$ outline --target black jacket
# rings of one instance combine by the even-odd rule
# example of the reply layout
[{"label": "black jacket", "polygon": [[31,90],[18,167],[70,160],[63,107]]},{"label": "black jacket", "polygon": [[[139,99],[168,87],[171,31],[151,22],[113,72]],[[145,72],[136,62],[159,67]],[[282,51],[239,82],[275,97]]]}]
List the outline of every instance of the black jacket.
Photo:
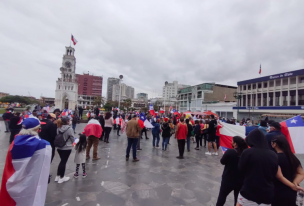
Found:
[{"label": "black jacket", "polygon": [[11,112],[7,112],[5,113],[4,113],[2,117],[4,121],[8,121],[14,116]]},{"label": "black jacket", "polygon": [[192,136],[193,126],[191,124],[187,124],[188,133],[187,136],[188,137]]},{"label": "black jacket", "polygon": [[39,132],[39,136],[40,138],[45,140],[49,142],[52,146],[54,145],[54,141],[57,134],[57,125],[52,122],[52,121],[48,119],[45,119],[41,120],[41,131]]},{"label": "black jacket", "polygon": [[9,129],[12,130],[21,130],[22,128],[22,124],[18,125],[19,120],[20,122],[20,117],[16,116],[12,116],[14,117],[11,117],[9,125]]},{"label": "black jacket", "polygon": [[269,148],[270,149],[274,151],[274,150],[271,145],[271,142],[272,138],[280,135],[285,135],[280,131],[271,131],[265,135]]},{"label": "black jacket", "polygon": [[171,134],[170,131],[171,133],[171,129],[168,123],[164,123],[161,128],[162,128],[162,137],[166,138],[170,138]]},{"label": "black jacket", "polygon": [[228,149],[224,154],[220,160],[221,164],[225,165],[225,166],[222,177],[222,181],[236,186],[240,188],[243,182],[243,178],[238,168],[238,165],[240,157],[235,149]]},{"label": "black jacket", "polygon": [[101,114],[101,116],[99,116],[99,121],[102,127],[103,128],[104,128],[105,122],[104,118]]},{"label": "black jacket", "polygon": [[201,126],[198,124],[196,124],[194,128],[194,134],[197,136],[201,135]]},{"label": "black jacket", "polygon": [[263,203],[266,204],[271,204],[274,197],[274,182],[276,178],[276,174],[278,169],[278,160],[277,156],[273,151],[269,150],[268,145],[263,133],[260,130],[256,129],[251,131],[246,138],[246,142],[250,148],[245,150],[242,154],[240,158],[238,167],[242,175],[244,175],[244,182],[240,192],[243,197],[259,204]]}]

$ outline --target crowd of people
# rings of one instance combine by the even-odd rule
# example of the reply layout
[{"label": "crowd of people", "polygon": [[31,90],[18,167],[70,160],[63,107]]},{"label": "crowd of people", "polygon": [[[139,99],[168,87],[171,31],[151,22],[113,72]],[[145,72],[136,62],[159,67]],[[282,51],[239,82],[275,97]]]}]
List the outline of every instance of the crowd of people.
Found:
[{"label": "crowd of people", "polygon": [[[206,118],[187,114],[170,114],[166,116],[162,114],[153,116],[148,113],[142,115],[151,123],[152,127],[148,127],[140,123],[141,119],[140,113],[133,112],[127,113],[94,111],[88,115],[88,123],[82,134],[76,135],[76,126],[83,114],[75,112],[64,112],[56,109],[51,113],[44,111],[26,111],[21,114],[19,112],[13,113],[11,108],[3,115],[7,132],[11,132],[10,144],[21,134],[30,134],[50,144],[50,165],[54,157],[56,149],[60,159],[55,180],[59,185],[71,179],[65,175],[66,165],[73,149],[76,150],[74,159],[75,167],[74,178],[78,178],[80,165],[82,169],[82,178],[87,176],[85,164],[90,157],[90,151],[93,146],[93,161],[98,160],[98,147],[100,140],[109,145],[111,130],[115,130],[116,135],[120,137],[120,132],[126,132],[127,140],[126,161],[129,161],[131,148],[132,152],[133,162],[138,162],[137,151],[141,151],[140,142],[144,135],[148,141],[147,131],[151,129],[152,137],[152,145],[154,149],[161,149],[166,152],[172,138],[176,138],[179,152],[177,159],[184,159],[185,148],[190,153],[193,144],[196,151],[204,147],[208,150],[204,155],[218,155],[220,128],[224,127],[225,123],[236,124],[233,120],[217,119],[213,114]],[[229,149],[225,152],[220,161],[224,166],[221,185],[216,206],[225,205],[226,199],[230,192],[234,191],[234,204],[238,206],[264,205],[283,206],[292,206],[296,204],[297,191],[304,191],[299,185],[304,178],[304,173],[300,162],[292,152],[289,143],[281,131],[280,123],[266,119],[260,122],[259,127],[250,132],[246,138],[235,136],[231,142],[233,149]],[[35,132],[26,129],[29,121],[34,119],[38,120],[40,125],[35,125]],[[99,128],[92,130],[91,124]],[[50,174],[48,181],[52,178]]]}]

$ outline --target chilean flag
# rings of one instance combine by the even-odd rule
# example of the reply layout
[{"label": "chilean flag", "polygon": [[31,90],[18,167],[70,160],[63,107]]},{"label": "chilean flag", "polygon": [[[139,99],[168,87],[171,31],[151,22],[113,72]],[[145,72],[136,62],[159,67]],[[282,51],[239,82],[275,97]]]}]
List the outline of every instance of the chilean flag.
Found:
[{"label": "chilean flag", "polygon": [[62,112],[62,116],[68,116],[69,115],[69,111],[66,109]]},{"label": "chilean flag", "polygon": [[86,115],[89,120],[90,114],[88,111]]},{"label": "chilean flag", "polygon": [[74,45],[76,45],[77,41],[78,42],[73,35],[71,35],[71,39]]},{"label": "chilean flag", "polygon": [[155,116],[156,115],[154,109],[153,105],[151,104],[149,107],[149,111],[152,116]]},{"label": "chilean flag", "polygon": [[26,119],[30,117],[34,117],[33,116],[31,112],[29,112],[25,115],[24,116],[25,120]]},{"label": "chilean flag", "polygon": [[98,120],[94,119],[91,119],[88,123],[84,129],[84,133],[87,137],[91,136],[91,135],[96,137],[99,138],[100,138],[103,130]]},{"label": "chilean flag", "polygon": [[261,63],[260,65],[259,74],[261,74]]},{"label": "chilean flag", "polygon": [[21,125],[23,121],[23,117],[21,116],[17,124],[17,125]]},{"label": "chilean flag", "polygon": [[221,148],[224,155],[225,153],[229,148],[228,148],[221,146]]},{"label": "chilean flag", "polygon": [[286,120],[280,123],[281,125],[281,131],[286,137],[290,145],[291,149],[293,153],[302,154],[304,153],[303,140],[304,129],[304,125],[303,120],[300,115]]},{"label": "chilean flag", "polygon": [[159,113],[164,113],[165,112],[161,107]]},{"label": "chilean flag", "polygon": [[40,206],[45,204],[45,203],[50,167],[52,149],[49,142],[41,139],[37,136],[25,135],[17,135],[14,140],[14,141],[10,146],[7,154],[5,166],[3,173],[0,195],[1,205],[10,206]]},{"label": "chilean flag", "polygon": [[154,127],[146,118],[143,112],[142,114],[141,112],[140,117],[138,121],[141,128],[145,128],[143,127],[150,128],[154,128]]}]

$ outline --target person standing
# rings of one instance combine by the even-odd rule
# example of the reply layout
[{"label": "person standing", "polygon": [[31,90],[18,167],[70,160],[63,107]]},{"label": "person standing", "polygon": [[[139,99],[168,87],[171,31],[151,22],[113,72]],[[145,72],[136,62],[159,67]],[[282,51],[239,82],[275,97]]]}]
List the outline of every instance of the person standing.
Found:
[{"label": "person standing", "polygon": [[87,144],[86,151],[86,158],[87,160],[90,159],[90,150],[93,145],[93,160],[98,160],[101,158],[97,156],[98,152],[97,151],[98,149],[99,139],[102,133],[102,129],[100,124],[96,116],[95,118],[95,114],[92,114],[92,118],[88,123],[84,129],[84,134],[88,137],[87,140],[88,146]]},{"label": "person standing", "polygon": [[216,206],[224,206],[226,201],[227,196],[228,196],[231,191],[234,191],[234,205],[236,205],[239,192],[242,186],[243,182],[243,178],[239,171],[238,166],[239,159],[244,150],[248,148],[247,144],[243,138],[238,136],[234,136],[233,139],[232,144],[234,149],[229,149],[225,152],[220,161],[222,165],[225,165],[222,177],[221,185],[218,198],[217,201]]},{"label": "person standing", "polygon": [[267,122],[265,120],[261,120],[260,123],[259,127],[258,128],[259,130],[263,132],[264,135],[267,135],[268,131],[267,133]]},{"label": "person standing", "polygon": [[199,124],[199,120],[195,120],[194,134],[196,139],[196,143],[197,145],[195,149],[198,150],[199,150],[199,147],[202,146],[202,140],[201,129],[201,125]]},{"label": "person standing", "polygon": [[191,124],[189,119],[186,119],[187,131],[187,140],[186,138],[187,144],[187,149],[189,153],[190,151],[190,146],[191,140],[190,140],[192,135],[193,127]]},{"label": "person standing", "polygon": [[[155,127],[153,129],[152,127],[153,142],[152,140],[153,147],[154,149],[156,145],[156,148],[159,148],[160,134],[160,125],[161,124],[157,123],[156,117],[151,124]],[[156,144],[155,142],[156,140]]]},{"label": "person standing", "polygon": [[76,113],[77,112],[75,112],[72,118],[72,127],[75,135],[76,133],[76,131],[75,131],[78,119],[78,117]]},{"label": "person standing", "polygon": [[121,131],[121,126],[122,120],[120,115],[118,115],[116,119],[114,121],[115,125],[116,123],[117,132],[117,136],[121,136],[119,134],[120,129]]},{"label": "person standing", "polygon": [[75,154],[74,162],[76,165],[76,171],[74,175],[74,178],[78,178],[79,176],[79,170],[80,165],[81,163],[83,172],[82,176],[83,178],[87,177],[86,170],[85,170],[86,152],[87,140],[86,135],[82,134],[79,136],[79,140],[78,142],[75,146],[76,153]]},{"label": "person standing", "polygon": [[6,114],[5,112],[2,117],[5,123],[6,129],[5,133],[11,132],[10,131],[9,127],[10,123],[10,119],[14,116],[13,115],[8,107],[6,110]]},{"label": "person standing", "polygon": [[99,118],[99,122],[102,128],[103,129],[102,134],[99,140],[102,141],[103,140],[105,131],[104,132],[105,128],[105,125],[104,114],[105,113],[101,112]]},{"label": "person standing", "polygon": [[79,117],[82,121],[83,111],[84,110],[82,106],[79,106],[78,109],[79,113]]},{"label": "person standing", "polygon": [[59,183],[60,184],[69,180],[71,178],[64,176],[65,174],[66,164],[71,153],[74,141],[74,134],[73,129],[69,126],[70,122],[70,119],[67,117],[62,117],[61,119],[57,120],[57,135],[62,133],[65,143],[66,141],[65,146],[56,149],[59,155],[61,160],[58,166],[57,173],[57,177],[56,175],[55,181]]},{"label": "person standing", "polygon": [[11,132],[10,137],[10,141],[9,139],[10,144],[11,144],[15,137],[20,131],[22,128],[22,117],[20,117],[20,113],[18,112],[14,114],[11,118],[9,122],[9,128]]},{"label": "person standing", "polygon": [[[274,136],[271,141],[271,145],[275,150],[277,154],[278,158],[278,164],[282,172],[282,175],[288,180],[296,185],[298,185],[303,181],[304,175],[303,169],[299,160],[292,152],[289,143],[284,135]],[[277,179],[276,179],[274,183],[274,189],[275,193],[273,201],[271,206],[296,206],[297,191],[294,190],[283,183]]]},{"label": "person standing", "polygon": [[[215,119],[214,115],[210,115],[211,119],[210,123],[209,121],[208,136],[208,140],[207,138],[208,144],[208,152],[204,153],[207,155],[211,155],[213,154],[217,156],[218,155],[216,141],[215,143],[216,139],[217,122]],[[215,151],[215,153],[211,153],[211,149],[212,145]]]},{"label": "person standing", "polygon": [[270,130],[266,135],[266,137],[265,135],[269,148],[269,149],[274,150],[272,146],[271,145],[272,138],[276,136],[283,135],[284,137],[284,135],[281,131],[281,124],[277,122],[276,122],[272,121],[274,122],[269,123]]},{"label": "person standing", "polygon": [[181,117],[178,124],[177,125],[175,136],[176,140],[177,139],[179,151],[179,156],[175,157],[179,159],[184,159],[183,154],[184,154],[185,144],[186,139],[188,132],[187,125],[184,121],[184,117]]},{"label": "person standing", "polygon": [[141,131],[141,139],[143,139],[142,135],[144,134],[142,133],[145,133],[145,137],[147,141],[149,138],[147,136],[147,130],[145,126]]},{"label": "person standing", "polygon": [[166,151],[168,143],[169,143],[169,140],[171,136],[171,129],[168,122],[168,119],[165,118],[164,122],[161,128],[162,128],[162,139],[163,137],[162,146],[162,150]]},{"label": "person standing", "polygon": [[136,149],[138,138],[139,140],[139,134],[142,128],[141,128],[137,119],[137,115],[133,115],[131,120],[127,122],[126,133],[128,140],[128,145],[126,151],[126,161],[130,160],[129,159],[129,156],[131,148],[132,146],[133,154],[133,162],[135,162],[139,161],[139,160],[136,155],[137,149]]},{"label": "person standing", "polygon": [[104,142],[109,143],[109,136],[112,129],[114,123],[113,122],[112,114],[109,112],[107,112],[105,116],[105,126],[104,124],[105,131],[105,135]]}]

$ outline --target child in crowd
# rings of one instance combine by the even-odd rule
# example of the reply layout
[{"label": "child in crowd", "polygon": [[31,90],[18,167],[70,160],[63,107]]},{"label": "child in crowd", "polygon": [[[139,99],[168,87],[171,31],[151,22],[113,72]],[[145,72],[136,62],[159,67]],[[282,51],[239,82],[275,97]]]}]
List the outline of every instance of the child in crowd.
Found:
[{"label": "child in crowd", "polygon": [[75,151],[76,150],[74,162],[76,163],[76,171],[74,175],[74,178],[78,178],[78,173],[80,165],[80,164],[82,165],[83,173],[82,177],[85,178],[87,175],[85,170],[86,152],[87,140],[85,135],[83,134],[82,133],[79,137],[79,140],[75,147]]}]

